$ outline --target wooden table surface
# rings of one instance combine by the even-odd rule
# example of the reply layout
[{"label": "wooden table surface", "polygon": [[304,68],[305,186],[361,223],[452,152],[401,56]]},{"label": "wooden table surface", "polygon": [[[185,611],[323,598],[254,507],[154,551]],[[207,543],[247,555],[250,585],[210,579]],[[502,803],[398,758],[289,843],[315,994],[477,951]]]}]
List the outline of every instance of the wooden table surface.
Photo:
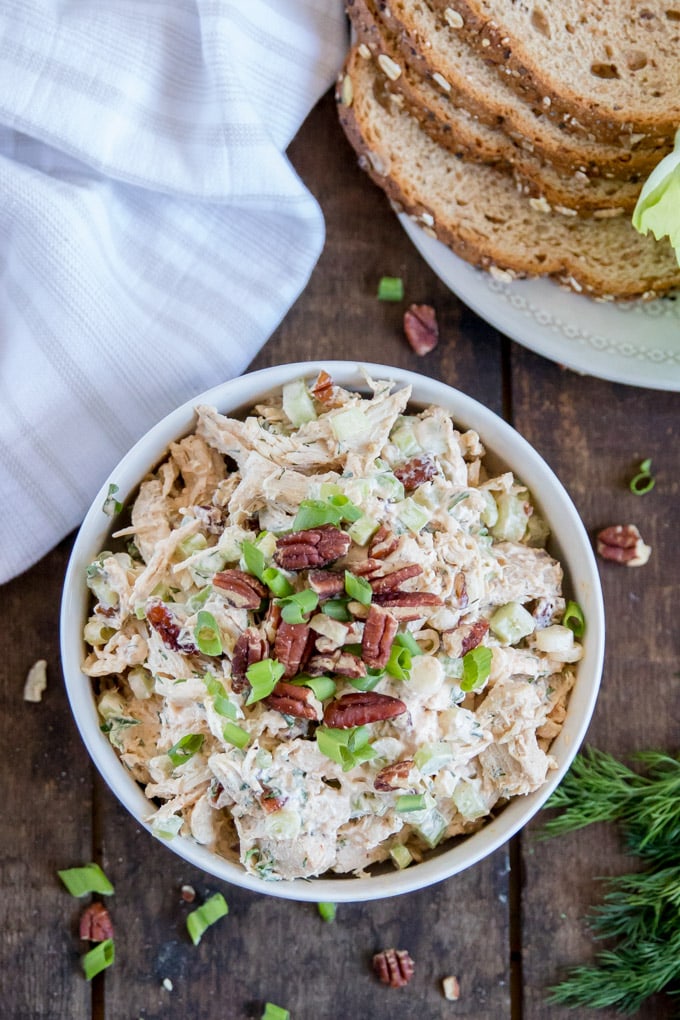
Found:
[{"label": "wooden table surface", "polygon": [[[21,1020],[137,1020],[243,1020],[260,1017],[266,1000],[288,1007],[294,1020],[396,1020],[473,1017],[482,1020],[557,1020],[586,1014],[546,1005],[546,990],[571,964],[588,961],[594,951],[582,916],[599,895],[598,877],[631,869],[612,830],[602,825],[542,843],[536,839],[541,817],[511,843],[469,870],[427,890],[373,903],[340,906],[335,923],[321,921],[314,905],[284,901],[230,887],[191,867],[137,826],[94,771],[70,714],[60,672],[58,629],[60,593],[72,536],[35,567],[3,588],[0,651],[2,810],[0,936],[0,1017]],[[574,374],[510,341],[473,314],[442,285],[410,244],[384,197],[360,171],[337,123],[330,94],[316,107],[291,147],[292,161],[321,204],[327,223],[326,248],[303,294],[252,366],[313,358],[369,359],[422,372],[463,390],[509,420],[541,453],[566,485],[590,534],[608,524],[635,522],[654,549],[649,564],[637,570],[601,563],[607,618],[607,652],[601,694],[587,740],[622,757],[644,748],[677,749],[680,644],[675,587],[680,561],[677,533],[680,466],[678,395],[623,386]],[[77,925],[81,904],[64,892],[56,869],[99,861],[117,889],[110,907],[116,928],[117,961],[108,972],[88,984],[82,976]],[[376,285],[382,275],[403,276],[407,300],[435,305],[442,333],[438,348],[425,357],[415,356],[402,335],[402,306],[377,302]],[[209,931],[196,949],[187,938],[180,886],[193,884],[200,898],[220,889],[229,903],[229,916]],[[417,966],[412,982],[400,991],[384,987],[371,974],[371,954],[389,946],[408,949]],[[48,660],[49,686],[39,705],[22,701],[23,678],[38,657]],[[643,498],[630,494],[626,481],[642,458],[653,458],[657,487]],[[647,1020],[671,1015],[666,1001],[654,1000],[637,1014]],[[446,974],[459,977],[460,999],[446,1001],[440,983]],[[586,1015],[613,1018],[613,1010]]]}]

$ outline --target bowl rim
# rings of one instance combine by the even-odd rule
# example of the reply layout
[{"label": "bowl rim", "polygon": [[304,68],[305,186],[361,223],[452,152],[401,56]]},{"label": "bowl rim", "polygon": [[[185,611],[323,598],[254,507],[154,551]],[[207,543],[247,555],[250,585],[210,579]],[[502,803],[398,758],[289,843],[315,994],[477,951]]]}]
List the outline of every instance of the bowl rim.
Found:
[{"label": "bowl rim", "polygon": [[60,616],[60,643],[63,674],[71,710],[81,737],[103,780],[136,821],[153,836],[148,819],[150,804],[139,784],[126,772],[109,740],[101,733],[90,678],[80,671],[84,650],[82,631],[90,598],[83,581],[85,567],[101,551],[112,524],[102,508],[112,483],[118,486],[117,498],[125,502],[147,472],[159,464],[170,443],[191,431],[195,423],[194,408],[199,404],[215,405],[222,413],[236,414],[289,381],[327,371],[339,384],[349,387],[365,385],[366,374],[375,380],[392,379],[396,386],[412,385],[416,403],[443,405],[459,427],[475,429],[489,453],[507,465],[527,487],[551,526],[559,533],[556,550],[575,598],[584,610],[588,622],[583,651],[563,728],[550,749],[559,759],[544,785],[533,793],[512,799],[501,812],[473,835],[409,868],[363,878],[345,877],[266,881],[250,874],[238,863],[222,858],[185,836],[163,841],[175,854],[216,878],[251,891],[298,901],[362,902],[404,894],[435,884],[463,871],[501,847],[537,813],[566,773],[586,734],[595,707],[604,663],[605,615],[599,573],[588,533],[566,489],[540,454],[510,424],[479,401],[442,381],[394,366],[355,360],[327,360],[279,364],[244,374],[217,385],[184,402],[149,429],[109,473],[92,502],[76,537],[65,575]]}]

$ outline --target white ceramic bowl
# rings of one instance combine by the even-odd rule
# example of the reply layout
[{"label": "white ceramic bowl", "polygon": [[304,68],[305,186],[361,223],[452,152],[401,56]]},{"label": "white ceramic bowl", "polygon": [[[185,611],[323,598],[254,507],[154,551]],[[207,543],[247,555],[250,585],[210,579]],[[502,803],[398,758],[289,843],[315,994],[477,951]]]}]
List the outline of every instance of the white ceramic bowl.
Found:
[{"label": "white ceramic bowl", "polygon": [[[604,613],[599,577],[590,541],[575,508],[563,486],[535,450],[508,424],[475,400],[446,385],[423,376],[387,366],[366,363],[362,366],[374,379],[387,378],[399,384],[412,384],[414,404],[438,404],[448,409],[457,425],[477,430],[487,450],[487,462],[496,460],[513,471],[528,487],[552,531],[550,550],[564,565],[567,593],[581,605],[587,621],[584,650],[562,731],[550,749],[559,763],[539,792],[512,800],[494,819],[456,845],[437,849],[429,858],[404,870],[389,870],[369,878],[341,877],[291,881],[265,882],[187,838],[178,836],[167,845],[182,858],[223,880],[262,893],[296,900],[337,902],[367,900],[397,895],[433,884],[465,869],[499,848],[538,811],[565,774],[585,735],[597,697],[604,655]],[[356,362],[291,363],[248,374],[218,386],[179,407],[150,430],[121,461],[103,485],[83,523],[76,540],[65,580],[61,616],[61,645],[64,674],[72,711],[92,759],[115,795],[146,830],[151,807],[140,786],[130,777],[105,735],[101,733],[91,682],[79,669],[86,651],[81,634],[87,617],[90,595],[85,583],[85,568],[106,544],[112,522],[102,509],[110,484],[118,485],[117,499],[127,500],[145,474],[161,460],[169,444],[194,430],[194,404],[214,404],[221,412],[237,414],[292,379],[315,376],[322,367],[341,385],[360,388],[365,381]]]}]

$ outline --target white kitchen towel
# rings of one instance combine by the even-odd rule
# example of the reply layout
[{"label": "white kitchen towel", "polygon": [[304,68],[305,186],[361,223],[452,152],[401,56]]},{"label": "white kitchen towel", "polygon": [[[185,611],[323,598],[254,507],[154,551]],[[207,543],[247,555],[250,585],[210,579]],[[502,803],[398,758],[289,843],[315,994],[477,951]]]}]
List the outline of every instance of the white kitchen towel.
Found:
[{"label": "white kitchen towel", "polygon": [[313,105],[331,84],[348,43],[341,0],[6,0],[0,6],[0,517],[0,584],[30,566],[79,523],[104,478],[138,437],[169,410],[208,387],[242,372],[304,287],[324,245],[322,212],[286,159],[285,149]]}]

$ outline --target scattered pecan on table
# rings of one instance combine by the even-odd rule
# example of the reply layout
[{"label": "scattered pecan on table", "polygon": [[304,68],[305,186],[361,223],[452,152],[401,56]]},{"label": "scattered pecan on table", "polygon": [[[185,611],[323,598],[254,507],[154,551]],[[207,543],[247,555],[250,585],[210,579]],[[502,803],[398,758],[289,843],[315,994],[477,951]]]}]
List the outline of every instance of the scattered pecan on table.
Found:
[{"label": "scattered pecan on table", "polygon": [[389,719],[406,712],[406,705],[398,698],[372,691],[373,692],[354,692],[343,695],[339,698],[330,702],[324,710],[324,721],[325,725],[332,728],[347,729]]},{"label": "scattered pecan on table", "polygon": [[293,571],[326,566],[348,552],[351,542],[350,535],[333,525],[327,524],[317,527],[286,534],[278,538],[274,558],[280,568]]},{"label": "scattered pecan on table", "polygon": [[439,333],[436,313],[433,306],[412,304],[404,314],[404,331],[407,339],[415,353],[422,356],[432,351],[437,345],[439,338]]},{"label": "scattered pecan on table", "polygon": [[113,937],[114,933],[113,925],[107,909],[102,903],[97,901],[87,906],[81,915],[79,925],[79,938],[97,943]]},{"label": "scattered pecan on table", "polygon": [[651,547],[645,544],[636,525],[629,524],[610,526],[600,531],[597,535],[597,553],[603,559],[623,564],[630,567],[641,566],[648,562],[651,552]]},{"label": "scattered pecan on table", "polygon": [[380,981],[394,988],[405,986],[413,976],[414,970],[414,963],[407,950],[397,950],[392,948],[381,951],[373,956],[373,969]]}]

